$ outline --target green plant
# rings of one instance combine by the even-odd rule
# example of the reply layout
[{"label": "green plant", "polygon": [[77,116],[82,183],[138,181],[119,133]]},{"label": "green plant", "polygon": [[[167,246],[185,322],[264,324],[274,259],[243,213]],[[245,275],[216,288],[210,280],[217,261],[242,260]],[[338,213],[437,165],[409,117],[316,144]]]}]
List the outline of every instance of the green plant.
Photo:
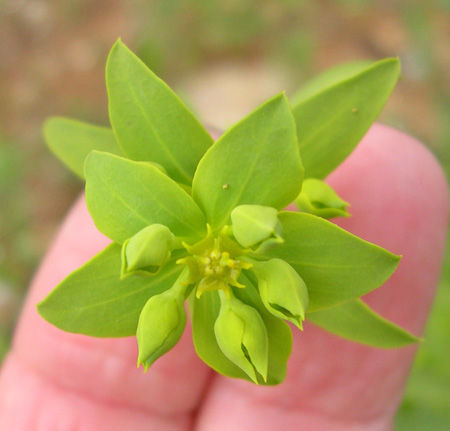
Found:
[{"label": "green plant", "polygon": [[[305,318],[333,333],[358,342],[384,348],[398,347],[417,341],[415,337],[375,313],[359,299],[389,279],[400,257],[352,235],[325,219],[336,216],[347,216],[347,204],[322,180],[349,155],[382,109],[399,76],[399,62],[395,59],[341,66],[318,77],[294,97],[292,107],[283,93],[272,98],[227,131],[216,142],[168,86],[118,40],[109,55],[106,74],[112,130],[62,118],[52,118],[45,124],[45,137],[50,147],[73,171],[86,180],[86,202],[97,228],[114,242],[64,280],[38,306],[39,313],[52,324],[64,330],[99,337],[122,337],[136,334],[139,347],[138,365],[143,364],[145,370],[179,341],[187,320],[183,301],[188,300],[193,329],[193,340],[199,356],[212,368],[225,375],[249,380],[261,384],[276,384],[284,380],[291,347],[291,331],[285,320],[301,329]],[[282,211],[294,201],[303,212]]]}]

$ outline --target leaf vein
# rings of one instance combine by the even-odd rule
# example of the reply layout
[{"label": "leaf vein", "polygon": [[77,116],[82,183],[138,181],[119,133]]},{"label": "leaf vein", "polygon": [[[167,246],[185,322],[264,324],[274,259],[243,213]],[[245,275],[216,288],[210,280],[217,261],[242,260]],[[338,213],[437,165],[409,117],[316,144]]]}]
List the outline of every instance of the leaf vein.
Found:
[{"label": "leaf vein", "polygon": [[[80,307],[71,307],[71,310],[77,310],[81,312],[94,308],[105,305],[113,303],[119,300],[123,300],[131,296],[141,293],[141,292],[150,288],[154,285],[154,281],[153,283],[146,284],[146,285],[138,289],[129,292],[119,297],[115,297],[101,302],[97,302],[91,305],[87,306],[87,305]],[[175,266],[172,270],[167,272],[162,278],[158,278],[158,282],[162,282],[177,272],[181,271],[183,269],[179,266]],[[103,278],[99,278],[100,281]],[[104,278],[109,278],[108,276]]]},{"label": "leaf vein", "polygon": [[190,184],[191,181],[191,176],[186,172],[184,167],[180,163],[173,155],[171,151],[167,147],[161,138],[159,134],[152,124],[136,93],[134,88],[131,84],[131,80],[127,80],[127,84],[130,90],[134,100],[145,120],[147,124],[158,141],[161,148],[163,148],[168,157],[177,168],[182,175],[187,179]]}]

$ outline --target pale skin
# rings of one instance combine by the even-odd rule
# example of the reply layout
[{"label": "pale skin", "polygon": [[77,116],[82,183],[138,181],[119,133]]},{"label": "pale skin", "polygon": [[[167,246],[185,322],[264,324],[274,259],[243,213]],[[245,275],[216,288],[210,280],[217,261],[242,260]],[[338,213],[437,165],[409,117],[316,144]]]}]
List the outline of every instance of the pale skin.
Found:
[{"label": "pale skin", "polygon": [[[99,339],[65,333],[48,324],[36,313],[36,304],[64,277],[107,245],[109,240],[97,232],[81,197],[70,212],[34,279],[17,328],[12,349],[5,362],[0,377],[0,429],[11,431],[226,431],[298,431],[386,431],[392,429],[392,420],[402,396],[416,346],[390,350],[380,350],[352,343],[328,334],[306,322],[303,333],[294,329],[294,344],[286,381],[277,387],[261,387],[215,374],[196,357],[188,328],[179,344],[167,355],[155,363],[145,375],[136,368],[137,348],[135,338]],[[337,221],[343,228],[404,257],[391,280],[365,298],[376,311],[417,335],[422,333],[438,281],[446,234],[448,207],[446,181],[436,161],[422,145],[406,135],[384,126],[373,127],[350,158],[329,177],[328,181],[351,206],[352,218]]]}]

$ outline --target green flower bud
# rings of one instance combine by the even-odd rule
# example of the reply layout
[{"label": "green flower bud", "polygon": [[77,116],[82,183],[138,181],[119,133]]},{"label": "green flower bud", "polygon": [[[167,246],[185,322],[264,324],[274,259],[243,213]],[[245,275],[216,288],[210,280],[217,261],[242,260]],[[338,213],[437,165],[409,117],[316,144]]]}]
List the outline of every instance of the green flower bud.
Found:
[{"label": "green flower bud", "polygon": [[233,234],[237,241],[243,246],[256,248],[256,252],[266,252],[270,248],[283,242],[282,235],[282,225],[278,218],[278,212],[275,208],[257,205],[242,205],[233,209],[231,215]]},{"label": "green flower bud", "polygon": [[297,208],[301,211],[305,212],[327,219],[335,217],[349,217],[350,215],[347,211],[348,203],[342,200],[330,186],[324,182],[316,179],[306,179],[303,183],[301,192],[294,202]]},{"label": "green flower bud", "polygon": [[139,349],[138,362],[138,367],[142,364],[144,367],[144,372],[159,358],[175,346],[181,337],[185,327],[186,321],[186,313],[184,307],[184,296],[181,292],[170,289],[149,299],[145,305],[139,317],[137,331],[136,335]]},{"label": "green flower bud", "polygon": [[301,329],[306,310],[309,304],[309,298],[307,288],[303,280],[291,265],[283,260],[275,258],[267,261],[254,262],[253,270],[258,278],[258,286],[261,298],[267,310],[277,317],[288,320]]},{"label": "green flower bud", "polygon": [[128,274],[133,273],[152,275],[158,272],[166,263],[170,257],[174,242],[174,236],[167,226],[159,224],[153,224],[146,227],[124,242],[122,248],[122,265],[121,276],[123,277]]},{"label": "green flower bud", "polygon": [[215,323],[214,330],[217,342],[221,350],[227,358],[240,368],[256,383],[258,383],[257,372],[267,381],[268,365],[268,337],[266,328],[263,320],[260,315],[254,308],[243,303],[232,296],[228,299],[225,294],[221,291],[221,306],[218,318]]}]

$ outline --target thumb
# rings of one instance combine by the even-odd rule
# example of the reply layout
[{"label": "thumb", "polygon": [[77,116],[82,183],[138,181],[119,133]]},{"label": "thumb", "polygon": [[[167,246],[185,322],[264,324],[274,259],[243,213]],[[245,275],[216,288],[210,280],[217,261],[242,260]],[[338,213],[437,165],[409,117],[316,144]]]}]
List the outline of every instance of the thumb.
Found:
[{"label": "thumb", "polygon": [[[339,224],[351,232],[403,256],[398,269],[388,282],[365,298],[376,311],[416,334],[421,334],[438,280],[444,247],[448,213],[447,186],[443,174],[435,160],[426,149],[413,139],[388,127],[377,125],[372,128],[352,155],[330,176],[329,181],[337,190],[343,199],[351,203],[353,216]],[[402,395],[416,346],[389,350],[382,350],[356,344],[339,338],[307,323],[303,332],[294,331],[294,346],[285,382],[278,387],[262,388],[243,382],[219,378],[214,382],[200,416],[198,431],[214,430],[265,431],[277,429],[312,431],[388,430]]]}]

